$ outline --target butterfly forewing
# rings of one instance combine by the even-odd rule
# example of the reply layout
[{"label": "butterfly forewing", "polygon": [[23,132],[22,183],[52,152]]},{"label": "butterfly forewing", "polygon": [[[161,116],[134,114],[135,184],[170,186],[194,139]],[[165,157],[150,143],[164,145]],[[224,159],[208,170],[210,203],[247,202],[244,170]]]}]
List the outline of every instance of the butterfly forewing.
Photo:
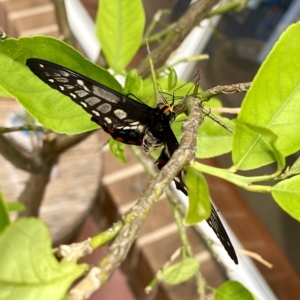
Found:
[{"label": "butterfly forewing", "polygon": [[38,59],[27,59],[27,65],[33,73],[52,88],[69,97],[78,104],[92,116],[92,120],[98,124],[115,139],[128,144],[141,145],[143,141],[143,137],[153,115],[154,109],[140,102],[136,101],[93,80],[66,68],[44,60]]}]

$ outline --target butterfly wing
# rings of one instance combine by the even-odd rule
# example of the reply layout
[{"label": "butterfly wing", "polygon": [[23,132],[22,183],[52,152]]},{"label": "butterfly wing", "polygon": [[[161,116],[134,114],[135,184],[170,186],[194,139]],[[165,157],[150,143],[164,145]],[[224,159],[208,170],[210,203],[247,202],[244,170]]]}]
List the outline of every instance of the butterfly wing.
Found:
[{"label": "butterfly wing", "polygon": [[[235,263],[238,264],[238,259],[236,253],[228,235],[220,219],[216,210],[211,203],[211,216],[206,220],[209,225],[213,230],[217,236],[227,252],[230,257]],[[178,142],[171,128],[169,128],[169,132],[166,135],[167,138],[166,143],[159,157],[156,162],[157,166],[160,169],[165,165],[176,150],[179,146]],[[188,191],[183,179],[184,179],[185,171],[180,171],[174,179],[175,184],[177,189],[181,191],[188,196]]]},{"label": "butterfly wing", "polygon": [[144,136],[153,114],[154,109],[140,102],[138,102],[128,97],[76,72],[64,67],[45,60],[40,59],[30,58],[25,62],[33,73],[52,88],[67,96],[72,100],[79,105],[92,116],[91,120],[95,122],[100,126],[115,139],[126,144],[141,145],[143,141]]}]

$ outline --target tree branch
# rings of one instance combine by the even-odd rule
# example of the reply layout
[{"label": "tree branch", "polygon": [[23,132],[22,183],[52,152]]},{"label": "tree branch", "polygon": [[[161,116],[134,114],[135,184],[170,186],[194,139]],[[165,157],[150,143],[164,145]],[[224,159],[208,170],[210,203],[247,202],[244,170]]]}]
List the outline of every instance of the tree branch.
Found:
[{"label": "tree branch", "polygon": [[7,138],[0,134],[0,154],[4,157],[16,167],[25,171],[33,173],[37,173],[40,172],[40,171],[43,166],[42,160],[38,156],[34,156],[22,149],[11,139]]},{"label": "tree branch", "polygon": [[24,189],[20,195],[18,200],[26,206],[25,210],[19,214],[19,217],[26,217],[33,216],[37,217],[39,213],[39,208],[41,203],[48,183],[50,178],[51,168],[44,172],[37,174],[31,173],[29,179],[26,184]]},{"label": "tree branch", "polygon": [[71,136],[63,135],[58,135],[53,144],[53,152],[58,155],[64,152],[75,145],[79,143],[91,135],[95,131],[91,131]]},{"label": "tree branch", "polygon": [[44,139],[42,147],[38,153],[38,157],[43,163],[42,168],[40,169],[38,174],[32,172],[18,200],[26,206],[26,210],[20,213],[19,216],[38,216],[40,204],[41,204],[50,176],[53,165],[58,162],[58,156],[52,152],[52,145],[53,141]]},{"label": "tree branch", "polygon": [[[205,101],[209,101],[212,97],[223,94],[231,94],[243,92],[247,92],[251,86],[251,82],[246,82],[244,83],[239,83],[230,85],[226,85],[222,86],[220,85],[199,93],[197,96],[200,100],[200,105],[202,105],[201,103]],[[181,102],[180,102],[174,106],[174,112],[176,116],[180,114],[180,113],[184,113],[186,109],[186,107],[183,101]]]}]

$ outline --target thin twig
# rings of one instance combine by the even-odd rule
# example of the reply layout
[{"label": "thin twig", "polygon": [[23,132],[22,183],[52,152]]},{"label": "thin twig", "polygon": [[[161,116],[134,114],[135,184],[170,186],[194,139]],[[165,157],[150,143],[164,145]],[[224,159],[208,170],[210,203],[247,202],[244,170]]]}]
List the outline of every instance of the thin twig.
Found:
[{"label": "thin twig", "polygon": [[181,248],[180,248],[176,250],[164,264],[156,273],[154,278],[153,278],[149,284],[148,283],[145,289],[145,292],[147,295],[153,292],[154,288],[158,283],[163,281],[163,272],[178,258],[182,250]]},{"label": "thin twig", "polygon": [[[152,52],[153,59],[155,68],[157,69],[163,65],[164,65],[166,61],[170,55],[181,43],[192,29],[199,24],[201,20],[205,18],[213,7],[220,1],[216,0],[203,0],[201,1],[197,1],[192,5],[189,8],[183,17],[177,22],[175,26],[164,39],[160,45]],[[150,73],[149,64],[146,58],[140,65],[138,69],[138,73],[143,77],[147,77]]]},{"label": "thin twig", "polygon": [[242,110],[241,109],[240,107],[232,107],[234,108],[226,107],[211,107],[210,110],[212,112],[220,113],[235,114],[240,114],[238,113]]},{"label": "thin twig", "polygon": [[246,255],[259,262],[264,265],[268,268],[273,268],[273,264],[272,264],[264,259],[263,260],[262,256],[257,253],[244,249],[239,248],[235,248],[235,250],[239,253],[245,254]]},{"label": "thin twig", "polygon": [[208,18],[218,15],[228,14],[227,13],[235,11],[238,12],[244,9],[247,5],[250,0],[234,0],[227,3],[222,4],[216,8],[211,11],[207,16]]},{"label": "thin twig", "polygon": [[[202,107],[203,106],[202,102],[206,102],[210,100],[212,98],[218,95],[225,94],[231,94],[244,92],[248,91],[251,85],[251,82],[248,82],[244,83],[239,83],[230,85],[226,85],[222,86],[220,85],[207,90],[200,93],[196,96],[200,99],[200,103]],[[174,112],[176,116],[180,114],[185,112],[185,106],[183,102],[182,101],[180,102],[174,106]]]},{"label": "thin twig", "polygon": [[[155,41],[156,41],[164,36],[168,33],[170,29],[169,27],[166,29],[161,31],[150,37],[150,35],[156,26],[160,21],[163,15],[166,14],[170,14],[170,11],[168,10],[158,10],[155,14],[144,35],[144,38],[147,39],[151,38],[152,39]],[[141,47],[147,46],[146,45],[146,43],[142,43]],[[155,37],[155,38],[152,37],[156,36]]]},{"label": "thin twig", "polygon": [[22,131],[26,130],[27,131],[33,131],[48,132],[49,130],[42,126],[30,125],[22,125],[24,126],[8,127],[0,127],[0,134],[11,133],[11,132]]},{"label": "thin twig", "polygon": [[238,83],[229,85],[225,85],[223,86],[219,85],[213,88],[212,88],[200,93],[199,96],[203,101],[207,101],[213,97],[223,94],[233,94],[237,93],[246,92],[248,91],[251,85],[251,82],[247,82],[243,83]]}]

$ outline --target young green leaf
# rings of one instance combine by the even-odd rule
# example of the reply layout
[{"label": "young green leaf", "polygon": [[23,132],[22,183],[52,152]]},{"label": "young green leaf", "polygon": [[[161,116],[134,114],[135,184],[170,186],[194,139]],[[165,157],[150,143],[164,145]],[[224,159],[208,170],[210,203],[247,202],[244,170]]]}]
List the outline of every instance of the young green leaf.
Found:
[{"label": "young green leaf", "polygon": [[199,270],[199,262],[196,258],[188,257],[177,263],[163,270],[162,274],[163,276],[163,281],[168,284],[171,285],[175,285],[186,281],[196,274],[195,273]]},{"label": "young green leaf", "polygon": [[128,73],[126,77],[126,79],[124,89],[124,93],[127,94],[132,94],[137,97],[141,96],[140,95],[140,92],[143,86],[143,81],[141,77],[142,76],[139,76],[136,69],[131,69]]},{"label": "young green leaf", "polygon": [[117,159],[122,163],[126,163],[126,159],[124,151],[124,144],[115,140],[112,138],[109,139],[109,144],[110,150]]},{"label": "young green leaf", "polygon": [[255,300],[256,298],[240,283],[236,281],[227,281],[219,287],[216,291],[215,296],[215,300]]},{"label": "young green leaf", "polygon": [[145,15],[141,0],[101,0],[96,21],[96,33],[102,47],[105,56],[110,67],[117,73],[123,72],[126,67],[136,53],[141,43],[145,22]]},{"label": "young green leaf", "polygon": [[0,266],[0,299],[28,300],[35,299],[50,299],[55,300],[63,299],[71,285],[77,278],[81,276],[86,269],[86,265],[82,264],[78,265],[72,262],[58,262],[53,255],[51,247],[51,242],[48,229],[42,221],[34,218],[28,219],[20,219],[7,228],[0,237],[0,251],[1,255]]},{"label": "young green leaf", "polygon": [[299,99],[300,95],[300,60],[299,41],[294,38],[300,36],[300,22],[290,26],[282,35],[262,65],[255,78],[250,89],[246,95],[242,105],[233,139],[233,160],[236,168],[242,170],[247,170],[259,167],[270,163],[275,160],[274,153],[267,151],[266,145],[261,134],[249,130],[245,130],[243,123],[251,124],[255,126],[268,129],[275,133],[278,137],[276,147],[284,157],[293,153],[300,149],[300,137],[299,133],[300,127],[299,119],[300,107],[300,103]]},{"label": "young green leaf", "polygon": [[271,192],[273,197],[280,207],[290,215],[299,221],[300,221],[300,175],[298,175],[291,178],[281,181],[274,186],[272,188],[272,192]]},{"label": "young green leaf", "polygon": [[192,167],[187,167],[187,172],[185,178],[185,183],[188,189],[189,193],[189,204],[185,219],[185,224],[193,225],[203,220],[208,219],[211,213],[211,208],[209,190],[207,183],[202,173]]},{"label": "young green leaf", "polygon": [[176,85],[177,85],[178,79],[175,69],[172,67],[168,67],[168,72],[169,70],[168,77],[168,90],[171,91],[174,89],[175,89]]}]

